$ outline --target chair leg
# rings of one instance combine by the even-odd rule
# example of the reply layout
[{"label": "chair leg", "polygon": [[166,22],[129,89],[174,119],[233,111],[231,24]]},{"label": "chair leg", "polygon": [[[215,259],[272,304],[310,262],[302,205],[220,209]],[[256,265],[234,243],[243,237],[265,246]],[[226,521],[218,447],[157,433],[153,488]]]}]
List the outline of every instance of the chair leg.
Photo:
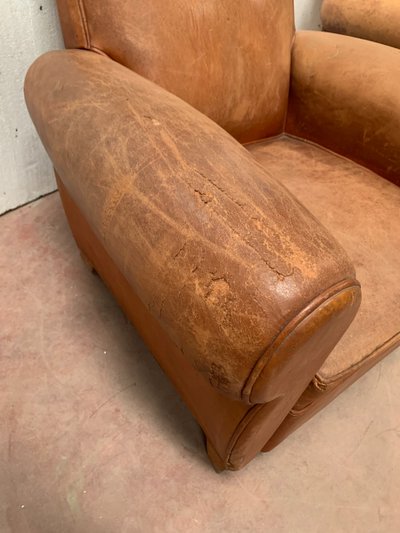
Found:
[{"label": "chair leg", "polygon": [[90,260],[85,253],[81,250],[80,251],[79,249],[81,258],[86,267],[88,268],[91,273],[96,274],[97,274],[97,272],[94,266]]},{"label": "chair leg", "polygon": [[223,460],[220,458],[215,449],[208,439],[207,440],[206,444],[207,452],[208,456],[214,468],[217,473],[221,473],[222,471],[226,470],[226,466]]}]

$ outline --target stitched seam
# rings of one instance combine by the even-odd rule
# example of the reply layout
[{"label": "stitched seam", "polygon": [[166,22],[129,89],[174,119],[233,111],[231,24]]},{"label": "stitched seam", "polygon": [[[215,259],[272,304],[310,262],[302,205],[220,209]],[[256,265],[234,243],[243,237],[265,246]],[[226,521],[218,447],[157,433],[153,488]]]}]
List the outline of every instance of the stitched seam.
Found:
[{"label": "stitched seam", "polygon": [[[236,429],[229,442],[226,453],[227,457],[227,467],[233,467],[231,460],[232,454],[238,441],[254,418],[264,407],[280,400],[285,395],[281,395],[274,398],[270,401],[263,404],[256,404],[249,410],[241,420],[236,428]],[[342,280],[343,281],[335,285],[326,291],[324,292],[330,296],[328,296],[317,305],[314,306],[300,321],[295,323],[295,327],[286,335],[282,341],[283,342],[292,334],[298,324],[300,324],[314,311],[328,300],[338,294],[345,290],[357,287],[360,287],[360,284],[351,280]],[[334,292],[333,291],[334,288],[346,283],[347,281],[348,285],[342,287]],[[291,416],[296,416],[295,412],[292,408],[287,414]],[[249,398],[252,396],[250,391]],[[269,345],[272,346],[274,341]],[[281,332],[284,332],[285,327]],[[303,409],[306,410],[308,406]],[[311,405],[314,402],[310,402]]]},{"label": "stitched seam", "polygon": [[[304,307],[303,310],[294,317],[289,320],[275,336],[267,347],[263,352],[251,371],[242,390],[242,399],[248,398],[250,401],[254,386],[261,374],[275,352],[275,350],[270,354],[268,353],[271,348],[280,335],[285,334],[285,330],[294,322],[292,328],[286,334],[282,340],[282,343],[298,325],[329,298],[334,295],[337,291],[330,295],[333,288],[339,286],[347,281],[349,283],[355,283],[351,280],[344,280],[327,289],[325,292],[331,296],[326,296],[323,300],[319,301],[319,297],[315,298]],[[312,305],[305,317],[301,316],[302,312],[310,305]],[[276,349],[282,344],[280,342]],[[246,391],[250,386],[250,390]]]},{"label": "stitched seam", "polygon": [[351,162],[361,168],[369,171],[376,174],[381,177],[393,183],[392,179],[388,177],[386,179],[381,173],[384,172],[384,168],[380,167],[373,162],[375,161],[369,162],[364,160],[360,157],[355,159],[351,159],[351,158],[321,144],[311,139],[305,137],[301,137],[295,134],[285,131],[284,134],[288,137],[304,142],[317,147],[326,151],[346,161]]},{"label": "stitched seam", "polygon": [[85,44],[85,48],[90,48],[90,35],[87,20],[86,13],[84,5],[84,0],[77,0],[77,3],[80,16],[84,33],[86,43]]},{"label": "stitched seam", "polygon": [[[290,97],[291,93],[292,81],[292,77],[293,55],[293,50],[297,32],[296,28],[294,23],[293,31],[294,30],[292,38],[292,40],[290,48],[290,59],[289,80],[287,94],[287,100],[286,98],[287,103],[285,113],[283,124],[283,129],[282,133],[284,134],[286,130],[287,122],[289,111]],[[294,11],[294,6],[293,9]]]}]

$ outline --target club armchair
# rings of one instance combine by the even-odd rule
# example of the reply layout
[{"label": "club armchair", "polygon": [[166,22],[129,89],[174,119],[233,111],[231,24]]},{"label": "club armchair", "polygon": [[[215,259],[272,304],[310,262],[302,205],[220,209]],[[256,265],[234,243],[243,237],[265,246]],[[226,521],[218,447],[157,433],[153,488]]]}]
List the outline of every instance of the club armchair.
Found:
[{"label": "club armchair", "polygon": [[54,166],[66,215],[82,256],[106,283],[204,430],[209,457],[217,471],[242,468],[261,451],[271,449],[400,343],[399,205],[400,161],[400,58],[397,51],[344,36],[313,32],[294,33],[292,0],[174,2],[130,0],[59,0],[58,5],[67,50],[48,53],[36,60],[26,76],[25,91],[28,110]]},{"label": "club armchair", "polygon": [[321,17],[324,30],[331,32],[352,36],[377,42],[397,48],[400,48],[400,4],[398,0],[324,0],[321,10]]}]

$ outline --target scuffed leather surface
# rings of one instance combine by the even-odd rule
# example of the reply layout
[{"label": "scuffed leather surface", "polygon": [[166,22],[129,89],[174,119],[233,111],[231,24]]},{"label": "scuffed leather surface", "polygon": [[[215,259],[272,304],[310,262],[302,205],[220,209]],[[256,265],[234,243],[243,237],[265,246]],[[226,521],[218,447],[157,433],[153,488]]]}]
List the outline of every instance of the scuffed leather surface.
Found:
[{"label": "scuffed leather surface", "polygon": [[113,59],[177,95],[211,118],[238,139],[245,142],[282,132],[286,111],[290,68],[290,50],[294,29],[292,0],[204,0],[198,1],[178,0],[121,0],[117,2],[92,0],[59,0],[58,5],[66,46],[72,48],[87,48],[101,51]]},{"label": "scuffed leather surface", "polygon": [[286,130],[290,133],[309,139],[366,166],[380,175],[400,185],[400,50],[370,42],[340,35],[318,32],[301,32],[296,34],[292,57],[292,70],[289,109]]},{"label": "scuffed leather surface", "polygon": [[[234,445],[230,454],[230,462],[236,469],[241,468],[247,457],[254,457],[256,453],[260,451],[282,424],[291,408],[299,397],[300,393],[306,389],[309,382],[309,373],[301,370],[306,364],[310,370],[314,360],[315,372],[319,367],[318,363],[325,358],[326,350],[330,351],[335,345],[338,339],[337,335],[338,329],[345,332],[351,319],[357,311],[359,304],[359,287],[352,287],[343,290],[327,300],[303,321],[301,327],[293,331],[282,344],[289,355],[295,355],[291,358],[293,367],[286,374],[286,381],[283,388],[285,394],[268,403],[256,405],[247,415],[246,431],[238,431],[235,436]],[[271,378],[271,386],[275,387],[275,380]],[[334,315],[335,328],[332,328],[332,319]]]},{"label": "scuffed leather surface", "polygon": [[313,380],[304,392],[299,400],[295,403],[283,422],[263,449],[264,452],[270,451],[292,433],[325,407],[350,386],[360,378],[393,350],[400,345],[400,335],[395,343],[384,344],[372,354],[360,365],[353,369],[352,373],[345,375],[342,379],[335,382],[331,386],[326,389],[321,389],[317,379]]},{"label": "scuffed leather surface", "polygon": [[149,310],[184,353],[215,387],[239,399],[243,386],[257,361],[280,330],[312,300],[331,286],[345,279],[354,279],[354,271],[345,253],[331,236],[290,193],[255,162],[252,156],[229,135],[206,117],[176,97],[109,59],[87,51],[63,51],[46,54],[34,63],[26,78],[26,95],[29,111],[56,169],[71,195],[128,281]]},{"label": "scuffed leather surface", "polygon": [[317,146],[296,139],[282,138],[269,142],[256,143],[248,146],[253,156],[290,190],[327,228],[346,250],[356,269],[363,293],[361,307],[353,323],[319,370],[314,381],[319,390],[334,387],[364,365],[370,365],[370,359],[379,360],[379,349],[387,344],[393,348],[400,340],[400,188],[366,169]]},{"label": "scuffed leather surface", "polygon": [[352,36],[377,42],[394,47],[400,48],[400,0],[324,0],[321,10],[321,17],[324,30],[331,32]]},{"label": "scuffed leather surface", "polygon": [[[195,368],[161,327],[157,317],[152,316],[133,290],[131,285],[121,273],[113,260],[104,248],[67,191],[61,179],[56,177],[65,212],[75,239],[88,264],[93,266],[111,291],[166,373],[206,434],[208,453],[216,470],[241,468],[253,458],[265,444],[265,440],[274,433],[325,358],[327,353],[346,329],[358,308],[360,287],[343,282],[331,288],[315,300],[294,320],[295,324],[288,324],[273,343],[279,348],[272,350],[274,358],[266,367],[273,373],[267,383],[263,380],[256,380],[264,386],[262,393],[277,399],[262,405],[254,405],[233,399],[221,393],[207,381]],[[281,384],[280,371],[285,369],[290,371],[291,385],[288,392],[287,383]],[[289,364],[280,365],[282,351],[286,356]]]}]

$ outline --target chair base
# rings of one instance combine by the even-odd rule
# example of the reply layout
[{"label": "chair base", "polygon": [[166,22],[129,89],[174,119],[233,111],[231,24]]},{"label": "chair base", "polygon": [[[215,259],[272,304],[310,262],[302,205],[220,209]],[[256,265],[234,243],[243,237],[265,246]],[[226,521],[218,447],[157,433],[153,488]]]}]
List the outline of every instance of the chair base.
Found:
[{"label": "chair base", "polygon": [[[216,471],[241,469],[257,455],[273,435],[301,394],[306,388],[313,374],[309,375],[309,367],[304,367],[305,374],[299,375],[295,385],[265,403],[251,405],[224,395],[211,385],[201,373],[197,371],[161,327],[158,320],[153,316],[136,294],[132,287],[112,259],[68,192],[61,179],[57,177],[58,186],[66,215],[71,229],[85,262],[92,271],[96,271],[111,291],[128,318],[134,325],[156,359],[175,387],[206,435],[208,455]],[[339,287],[334,286],[315,300],[319,302],[315,309],[293,325],[291,321],[287,326],[291,332],[290,339],[294,347],[299,340],[302,350],[307,350],[308,344],[301,335],[308,335],[312,343],[319,345],[313,335],[309,336],[309,331],[316,331],[315,335],[324,335],[325,317],[330,316],[332,311],[327,312],[325,306],[333,302],[335,311],[340,320],[339,328],[347,327],[350,316],[356,313],[359,289],[342,282]],[[308,355],[315,372],[319,367],[325,354],[325,350],[315,350]],[[305,356],[300,349],[300,357]],[[313,309],[313,301],[309,305]]]},{"label": "chair base", "polygon": [[137,296],[128,282],[111,258],[71,197],[60,178],[56,175],[59,190],[64,209],[73,235],[85,264],[92,272],[96,272],[111,291],[128,318],[135,326],[137,330],[164,371],[168,376],[205,433],[209,458],[217,472],[227,469],[237,469],[248,463],[261,449],[265,441],[259,443],[257,452],[244,457],[240,465],[230,463],[229,456],[232,445],[232,439],[237,429],[253,407],[222,395],[203,378],[185,358]]}]

